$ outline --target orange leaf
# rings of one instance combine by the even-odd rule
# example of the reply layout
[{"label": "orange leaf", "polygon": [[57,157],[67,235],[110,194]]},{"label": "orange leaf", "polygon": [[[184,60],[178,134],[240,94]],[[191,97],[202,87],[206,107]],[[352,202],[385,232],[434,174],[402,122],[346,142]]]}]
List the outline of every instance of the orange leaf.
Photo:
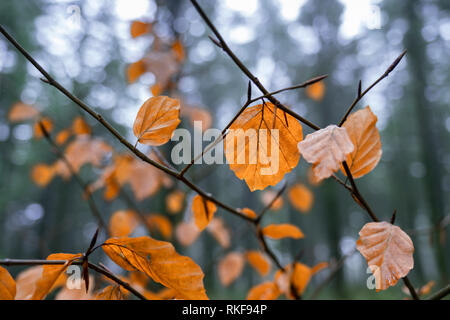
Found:
[{"label": "orange leaf", "polygon": [[271,190],[265,190],[262,194],[262,195],[261,199],[264,205],[267,206],[271,203],[272,203],[270,209],[276,211],[280,210],[283,206],[284,202],[282,197],[278,197],[272,204],[273,199],[276,197],[277,193]]},{"label": "orange leaf", "polygon": [[115,198],[116,198],[120,191],[120,186],[117,181],[115,176],[115,172],[113,172],[113,173],[105,177],[105,183],[104,198],[107,200],[111,200]]},{"label": "orange leaf", "polygon": [[262,229],[262,233],[266,236],[275,239],[279,239],[288,237],[296,239],[302,238],[305,236],[304,235],[301,230],[297,227],[291,224],[282,224],[274,225],[276,224],[272,224],[267,226]]},{"label": "orange leaf", "polygon": [[44,136],[44,132],[42,130],[41,125],[42,125],[47,133],[49,133],[52,131],[53,127],[53,123],[51,119],[47,117],[43,117],[35,123],[34,128],[34,137],[37,139],[39,139],[43,137]]},{"label": "orange leaf", "polygon": [[312,192],[305,186],[301,184],[294,184],[290,189],[288,193],[289,199],[292,205],[298,210],[303,213],[308,212],[311,208],[314,200],[314,196]]},{"label": "orange leaf", "polygon": [[169,141],[173,133],[173,132],[180,122],[179,115],[180,105],[178,100],[163,96],[149,98],[141,107],[136,117],[133,127],[133,131],[139,142],[155,146],[162,145]]},{"label": "orange leaf", "polygon": [[306,95],[310,98],[316,101],[320,101],[323,99],[325,92],[326,87],[324,83],[321,81],[319,82],[317,82],[311,85],[306,88]]},{"label": "orange leaf", "polygon": [[138,37],[142,35],[150,32],[152,28],[152,24],[140,21],[133,21],[130,28],[130,33],[133,38],[134,38]]},{"label": "orange leaf", "polygon": [[245,263],[245,259],[243,254],[238,252],[232,252],[228,254],[223,258],[222,258],[218,265],[218,272],[221,283],[225,286],[229,286],[233,282],[240,276],[243,270]]},{"label": "orange leaf", "polygon": [[39,111],[34,107],[30,105],[20,102],[18,102],[13,105],[8,114],[8,120],[11,122],[19,122],[32,119],[37,117],[39,115]]},{"label": "orange leaf", "polygon": [[45,164],[38,164],[34,166],[33,166],[31,174],[32,179],[38,186],[43,187],[47,186],[49,182],[53,179],[54,175],[56,172],[54,166],[49,166]]},{"label": "orange leaf", "polygon": [[202,131],[204,131],[210,128],[212,124],[213,121],[211,113],[206,109],[204,108],[195,107],[184,104],[181,110],[181,112],[183,116],[187,116],[190,118],[190,122],[193,127],[196,121],[197,122],[201,122],[201,127]]},{"label": "orange leaf", "polygon": [[307,172],[307,176],[309,184],[312,186],[316,186],[320,185],[321,182],[322,181],[318,179],[314,173],[313,168],[314,167],[309,167]]},{"label": "orange leaf", "polygon": [[397,226],[395,226],[387,222],[372,222],[365,225],[359,233],[360,237],[357,243],[357,248],[367,261],[370,269],[375,277],[376,286],[377,290],[385,290],[390,286],[394,286],[400,278],[405,277],[413,267],[414,263],[413,258],[414,246],[409,236]]},{"label": "orange leaf", "polygon": [[111,236],[116,237],[125,237],[132,233],[138,224],[135,211],[130,210],[121,210],[117,211],[111,216],[109,224],[109,229]]},{"label": "orange leaf", "polygon": [[180,67],[179,61],[177,60],[176,55],[172,50],[166,51],[152,50],[147,53],[143,60],[145,70],[152,73],[155,77],[155,82],[158,86],[158,88],[161,92],[166,89],[169,83],[171,78],[179,71]]},{"label": "orange leaf", "polygon": [[106,241],[102,247],[106,254],[117,264],[123,268],[130,271],[138,270],[145,273],[155,281],[167,287],[175,290],[185,299],[207,299],[203,283],[203,279],[204,275],[201,269],[191,258],[179,255],[174,248],[169,242],[159,241],[149,237],[139,237],[137,238],[121,238],[119,239],[111,238]]},{"label": "orange leaf", "polygon": [[292,285],[293,285],[299,295],[303,294],[309,282],[312,275],[312,273],[311,268],[301,263],[297,262],[296,262],[294,266],[294,269],[291,278]]},{"label": "orange leaf", "polygon": [[421,287],[418,293],[420,294],[418,295],[426,295],[430,293],[432,288],[435,284],[435,282],[431,280],[428,283]]},{"label": "orange leaf", "polygon": [[251,266],[257,270],[262,277],[266,276],[270,271],[270,264],[266,257],[260,252],[255,250],[251,250],[253,251],[249,251],[245,254]]},{"label": "orange leaf", "polygon": [[172,192],[166,197],[166,205],[168,212],[174,214],[180,212],[183,207],[184,203],[185,193],[179,190],[176,190]]},{"label": "orange leaf", "polygon": [[125,183],[129,183],[137,200],[142,200],[156,193],[160,189],[162,182],[162,174],[156,167],[151,166],[139,159],[127,155],[124,155],[116,157],[115,162],[116,169],[115,173],[115,177],[120,185],[124,185]]},{"label": "orange leaf", "polygon": [[69,129],[65,129],[61,131],[56,135],[56,136],[55,140],[58,145],[62,145],[63,144],[71,137],[72,133],[73,132]]},{"label": "orange leaf", "polygon": [[194,222],[190,221],[191,222],[185,222],[181,221],[177,226],[175,232],[176,237],[179,242],[184,246],[188,246],[192,244],[197,239],[201,232],[196,226]]},{"label": "orange leaf", "polygon": [[230,127],[225,140],[225,155],[230,167],[239,179],[244,179],[251,191],[264,189],[270,185],[274,186],[283,179],[284,175],[292,170],[298,163],[300,156],[297,145],[303,139],[302,127],[296,119],[277,108],[275,113],[273,103],[268,103],[249,107],[238,117]]},{"label": "orange leaf", "polygon": [[88,290],[86,290],[86,282],[81,279],[80,278],[81,284],[79,288],[69,288],[68,286],[64,286],[57,294],[55,297],[55,300],[92,300],[93,297],[92,292],[94,285],[94,278],[93,276],[89,276],[89,281],[90,285]]},{"label": "orange leaf", "polygon": [[182,43],[178,38],[172,45],[172,49],[174,53],[177,60],[181,62],[182,61],[185,59],[185,53],[184,48]]},{"label": "orange leaf", "polygon": [[106,143],[102,140],[98,138],[91,138],[88,136],[79,136],[68,145],[65,152],[65,156],[67,160],[71,165],[75,172],[78,172],[81,167],[85,164],[89,163],[95,166],[99,167],[102,163],[102,161],[106,155],[112,151],[112,148]]},{"label": "orange leaf", "polygon": [[41,276],[43,268],[42,265],[39,265],[28,268],[21,272],[19,274],[16,278],[16,295],[15,300],[29,300],[32,296],[35,290],[36,282]]},{"label": "orange leaf", "polygon": [[0,266],[0,300],[14,300],[16,295],[16,283],[15,281],[6,269]]},{"label": "orange leaf", "polygon": [[91,129],[90,127],[84,119],[83,117],[79,116],[75,118],[72,125],[72,130],[74,134],[79,135],[87,134],[91,134]]},{"label": "orange leaf", "polygon": [[257,218],[257,215],[252,209],[248,208],[242,208],[244,209],[240,209],[239,211],[246,216],[250,218]]},{"label": "orange leaf", "polygon": [[246,299],[249,300],[274,300],[278,298],[280,294],[280,292],[277,286],[274,282],[265,282],[261,284],[253,287],[249,292]]},{"label": "orange leaf", "polygon": [[136,62],[129,65],[127,69],[127,71],[128,83],[132,83],[136,81],[140,76],[146,72],[146,66],[143,60],[140,60]]},{"label": "orange leaf", "polygon": [[307,162],[314,164],[313,169],[315,175],[318,181],[327,178],[340,168],[342,161],[346,160],[347,155],[354,150],[353,144],[349,137],[345,128],[341,128],[334,125],[330,125],[324,128],[306,136],[305,140],[298,144],[298,148]]},{"label": "orange leaf", "polygon": [[162,215],[158,214],[152,214],[146,218],[147,223],[151,229],[155,230],[155,229],[159,230],[159,231],[164,238],[169,239],[172,237],[172,225],[169,219],[166,217]]},{"label": "orange leaf", "polygon": [[196,195],[193,199],[192,206],[192,210],[194,217],[196,226],[202,231],[209,223],[213,217],[217,209],[216,205],[212,202],[203,198],[202,196]]},{"label": "orange leaf", "polygon": [[47,257],[47,260],[66,260],[66,264],[56,265],[44,265],[40,279],[36,282],[35,289],[31,300],[41,300],[45,298],[48,293],[52,290],[57,282],[59,277],[64,274],[67,268],[71,265],[73,261],[82,256],[82,254],[72,254],[58,253],[56,254],[52,254]]},{"label": "orange leaf", "polygon": [[217,218],[213,218],[207,227],[207,229],[219,243],[223,248],[228,248],[230,245],[231,240],[230,239],[230,233],[228,229],[221,218],[215,217]]},{"label": "orange leaf", "polygon": [[119,285],[110,285],[106,287],[103,290],[96,294],[95,299],[98,300],[123,300],[124,296]]},{"label": "orange leaf", "polygon": [[329,267],[329,263],[327,262],[321,262],[317,264],[311,268],[311,271],[312,275],[313,275],[319,272],[324,269]]},{"label": "orange leaf", "polygon": [[157,83],[153,85],[152,85],[150,89],[151,92],[153,96],[158,96],[163,92],[163,88]]},{"label": "orange leaf", "polygon": [[[368,105],[366,108],[358,111],[350,115],[343,125],[347,132],[355,147],[354,151],[348,155],[346,160],[351,173],[354,178],[359,178],[373,170],[380,160],[382,155],[380,135],[376,127],[377,117],[372,112]],[[342,167],[342,171],[345,175],[345,171]]]}]

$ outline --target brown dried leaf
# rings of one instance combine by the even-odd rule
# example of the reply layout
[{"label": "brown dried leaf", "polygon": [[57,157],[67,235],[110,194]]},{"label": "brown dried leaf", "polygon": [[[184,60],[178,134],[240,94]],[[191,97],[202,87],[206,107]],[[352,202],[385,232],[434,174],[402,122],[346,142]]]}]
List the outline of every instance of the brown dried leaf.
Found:
[{"label": "brown dried leaf", "polygon": [[146,217],[146,221],[151,230],[158,230],[163,237],[169,240],[172,236],[172,225],[169,219],[166,217],[160,214],[152,214]]},{"label": "brown dried leaf", "polygon": [[39,114],[40,113],[35,107],[21,102],[18,102],[13,105],[8,114],[8,120],[11,122],[20,122],[36,118]]},{"label": "brown dried leaf", "polygon": [[[369,106],[364,109],[360,110],[350,115],[344,123],[343,126],[346,130],[355,147],[354,151],[348,155],[346,161],[351,173],[354,178],[360,178],[374,169],[380,160],[382,155],[380,135],[376,127],[377,117],[372,112]],[[346,175],[345,171],[342,167],[342,172]]]},{"label": "brown dried leaf", "polygon": [[264,277],[265,276],[270,272],[270,263],[266,256],[259,251],[253,250],[246,252],[247,261],[248,260],[250,264],[250,265],[258,271],[260,275]]},{"label": "brown dried leaf", "polygon": [[309,212],[311,208],[314,201],[314,196],[312,192],[305,186],[299,183],[294,185],[289,189],[288,196],[291,203],[296,209],[303,213]]},{"label": "brown dried leaf", "polygon": [[347,133],[346,129],[338,127],[335,125],[330,125],[324,128],[306,136],[305,140],[298,144],[298,148],[306,161],[314,165],[313,168],[314,173],[318,181],[330,177],[335,171],[339,170],[341,163],[346,159],[347,155],[354,150],[354,146]]},{"label": "brown dried leaf", "polygon": [[14,300],[16,295],[16,283],[15,281],[6,269],[0,266],[0,300]]},{"label": "brown dried leaf", "polygon": [[265,282],[254,287],[249,290],[246,300],[275,300],[279,297],[280,293],[280,292],[277,286],[274,282]]},{"label": "brown dried leaf", "polygon": [[119,210],[114,213],[111,217],[109,223],[109,229],[111,236],[116,237],[125,237],[131,234],[137,226],[138,222],[136,214],[133,210]]},{"label": "brown dried leaf", "polygon": [[192,211],[194,216],[194,220],[196,225],[201,231],[206,228],[212,219],[217,209],[216,204],[206,199],[199,195],[197,195],[193,198],[192,207]]},{"label": "brown dried leaf", "polygon": [[359,233],[360,237],[357,243],[357,248],[367,261],[370,268],[375,277],[376,285],[377,290],[385,290],[390,286],[394,286],[400,278],[405,277],[414,266],[413,256],[414,248],[413,244],[409,236],[397,226],[395,226],[387,222],[372,222],[366,224]]},{"label": "brown dried leaf", "polygon": [[275,107],[272,102],[248,107],[234,122],[230,127],[224,145],[227,162],[238,178],[244,180],[251,191],[264,189],[270,185],[274,186],[283,179],[286,173],[290,172],[298,163],[300,156],[297,145],[303,138],[302,128],[299,122],[290,115],[284,113],[281,109],[277,108],[275,113]]},{"label": "brown dried leaf", "polygon": [[178,100],[163,96],[149,98],[141,107],[136,117],[133,127],[133,131],[139,142],[154,146],[159,146],[164,144],[169,141],[173,133],[173,132],[180,122],[179,116],[180,104]]},{"label": "brown dried leaf", "polygon": [[290,224],[272,224],[263,228],[262,231],[263,235],[270,238],[275,239],[279,239],[288,237],[296,239],[304,238],[304,234],[302,232],[297,226]]},{"label": "brown dried leaf", "polygon": [[232,252],[228,254],[223,258],[222,258],[218,265],[218,272],[221,283],[225,286],[229,286],[233,282],[240,276],[243,270],[245,263],[245,258],[243,254],[239,252]]},{"label": "brown dried leaf", "polygon": [[179,255],[175,250],[171,243],[157,240],[149,237],[139,237],[137,238],[111,238],[106,241],[102,247],[106,254],[116,263],[123,268],[130,271],[138,270],[145,273],[155,281],[167,287],[175,290],[185,299],[208,299],[203,284],[203,279],[204,275],[201,269],[191,258]]}]

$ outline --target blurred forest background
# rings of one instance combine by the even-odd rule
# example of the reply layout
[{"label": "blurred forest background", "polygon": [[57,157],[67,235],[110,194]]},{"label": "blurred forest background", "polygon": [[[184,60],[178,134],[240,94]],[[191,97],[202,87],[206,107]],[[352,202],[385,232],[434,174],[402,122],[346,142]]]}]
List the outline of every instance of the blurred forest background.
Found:
[{"label": "blurred forest background", "polygon": [[[364,98],[358,108],[369,105],[378,118],[383,153],[381,161],[373,172],[356,182],[381,220],[389,220],[393,211],[397,210],[397,224],[411,236],[415,246],[415,267],[408,276],[417,288],[433,279],[436,289],[448,283],[450,274],[450,237],[446,236],[450,205],[450,93],[450,2],[445,0],[390,1],[374,0],[226,0],[200,2],[235,52],[270,91],[300,83],[318,75],[327,74],[323,98],[311,99],[301,89],[280,94],[278,98],[295,111],[323,127],[338,122],[355,97],[360,78],[364,88],[381,75],[393,60],[406,48],[409,52],[395,71]],[[70,1],[38,0],[17,1],[3,0],[0,4],[0,21],[16,38],[58,81],[100,113],[134,144],[135,140],[131,129],[138,109],[152,94],[150,89],[155,83],[155,76],[147,72],[131,85],[127,79],[127,67],[151,52],[155,43],[152,34],[131,38],[130,25],[135,20],[153,23],[153,31],[160,39],[171,41],[180,38],[187,56],[177,76],[179,93],[185,104],[207,110],[212,116],[212,127],[222,129],[245,102],[248,81],[227,56],[207,38],[211,33],[189,1],[121,0],[114,1],[100,0]],[[4,38],[0,36],[0,258],[44,258],[52,252],[79,252],[87,247],[97,225],[76,181],[56,178],[45,188],[37,187],[30,178],[32,167],[38,163],[53,163],[56,158],[46,140],[34,140],[32,123],[10,124],[7,117],[10,106],[19,101],[36,106],[54,120],[53,134],[69,126],[75,117],[81,115],[80,109],[56,90],[39,80],[40,75]],[[284,178],[289,184],[304,183],[314,194],[314,204],[308,214],[302,214],[290,204],[285,194],[282,209],[267,213],[264,222],[290,222],[299,226],[306,235],[305,239],[268,242],[284,265],[301,251],[301,262],[311,266],[321,261],[335,261],[350,254],[333,280],[319,294],[318,298],[341,298],[400,299],[408,296],[401,291],[403,283],[380,294],[366,288],[367,263],[354,249],[360,228],[369,221],[367,214],[354,203],[346,190],[330,179],[315,187],[308,182],[308,164],[301,158],[299,165]],[[231,246],[225,250],[206,231],[188,248],[173,240],[178,251],[193,258],[206,273],[205,286],[210,298],[244,299],[248,289],[263,280],[247,266],[239,280],[224,290],[217,277],[217,262],[228,251],[258,248],[258,244],[245,223],[220,209],[216,215],[223,218],[231,234]],[[187,175],[203,188],[234,207],[262,209],[264,191],[250,192],[246,184],[237,178],[227,165],[195,165]],[[164,201],[171,188],[162,188],[154,195],[136,203],[143,213],[155,212],[167,216],[175,226],[190,216],[190,201],[195,194],[178,184],[187,194],[186,205],[179,215],[169,215]],[[106,220],[114,211],[130,207],[123,198],[105,201],[100,190],[93,195]],[[123,152],[124,148],[100,125],[85,117],[93,129],[93,135],[101,137],[117,150]],[[94,182],[101,170],[85,165],[80,173],[85,181]],[[305,294],[311,294],[330,271],[325,270],[313,278]],[[168,158],[173,143],[160,148]],[[188,118],[184,118],[180,126],[193,130]],[[147,231],[140,227],[134,234],[143,235]],[[107,257],[97,254],[95,259],[106,261]],[[119,271],[112,262],[108,265],[114,271]],[[304,135],[311,131],[304,125]],[[16,266],[12,273],[22,270]],[[253,96],[260,93],[254,88]]]}]

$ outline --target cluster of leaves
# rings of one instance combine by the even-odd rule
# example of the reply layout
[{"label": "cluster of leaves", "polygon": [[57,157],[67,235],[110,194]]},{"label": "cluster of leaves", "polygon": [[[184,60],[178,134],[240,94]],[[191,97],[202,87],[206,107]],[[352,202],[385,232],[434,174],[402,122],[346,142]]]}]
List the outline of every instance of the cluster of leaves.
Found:
[{"label": "cluster of leaves", "polygon": [[[230,168],[240,180],[244,180],[251,191],[264,190],[263,199],[268,209],[279,210],[283,204],[282,196],[266,189],[277,184],[298,165],[301,156],[312,165],[309,176],[311,184],[318,185],[322,180],[332,177],[336,178],[339,173],[352,180],[363,177],[375,168],[382,156],[380,136],[376,127],[377,117],[369,107],[354,112],[340,125],[330,125],[303,137],[303,129],[299,120],[274,103],[264,101],[260,104],[246,106],[228,127],[242,133],[253,128],[258,140],[267,140],[269,144],[264,149],[258,144],[256,150],[250,149],[249,144],[239,145],[225,133],[224,149]],[[123,280],[137,287],[142,295],[149,299],[208,299],[203,284],[203,271],[191,258],[179,255],[171,243],[148,237],[129,237],[139,224],[144,223],[152,234],[157,232],[166,239],[171,239],[173,226],[170,219],[161,213],[142,214],[131,207],[111,214],[109,225],[110,238],[99,246],[117,265],[131,273]],[[56,133],[56,144],[64,148],[63,156],[51,165],[39,164],[34,167],[31,176],[38,186],[45,187],[56,174],[66,179],[76,174],[85,163],[103,168],[102,174],[87,190],[89,194],[103,187],[105,200],[112,200],[117,197],[127,183],[138,201],[154,195],[161,187],[172,188],[166,199],[167,213],[174,214],[180,213],[187,204],[185,191],[173,187],[173,180],[157,168],[127,154],[114,153],[113,148],[100,139],[91,136],[91,127],[79,116],[69,128]],[[169,44],[165,43],[152,32],[152,25],[144,22],[134,22],[131,27],[132,37],[153,35],[153,49],[144,58],[129,66],[128,77],[130,82],[136,81],[144,72],[153,72],[157,83],[150,88],[154,96],[143,103],[137,114],[133,127],[137,142],[151,146],[153,151],[147,157],[165,166],[167,162],[155,147],[166,144],[181,121],[180,113],[185,107],[191,120],[200,116],[190,107],[182,105],[176,93],[171,97],[159,95],[163,92],[175,90],[174,76],[179,70],[184,59],[184,48],[179,40]],[[262,244],[262,250],[230,251],[218,263],[218,275],[223,285],[227,286],[239,277],[247,261],[263,278],[269,274],[273,262],[278,268],[271,281],[266,281],[252,288],[247,294],[247,299],[276,299],[282,294],[288,298],[296,298],[302,295],[313,275],[329,265],[325,261],[310,268],[297,260],[282,267],[265,244],[265,238],[278,239],[288,238],[301,239],[305,235],[297,226],[286,223],[259,226],[263,213],[257,214],[250,208],[236,209],[240,216],[256,224],[257,236]],[[357,248],[365,258],[375,276],[377,287],[382,290],[394,285],[413,268],[413,243],[406,233],[392,223],[379,221],[366,224],[360,231]],[[26,270],[14,280],[4,268],[0,269],[0,298],[21,298],[42,299],[63,283],[65,270],[73,263],[82,263],[85,271],[85,298],[110,299],[121,299],[129,294],[123,285],[115,283],[97,292],[89,291],[88,258],[91,248],[84,254],[52,254],[46,260],[65,260],[64,264],[39,266]],[[222,218],[216,216],[218,201],[191,187],[196,192],[190,204],[191,220],[179,222],[175,229],[177,240],[184,246],[192,244],[203,230],[210,232],[224,248],[230,248],[230,231]],[[35,121],[35,138],[47,137],[53,129],[51,119],[43,115],[34,107],[19,103],[12,107],[9,116],[10,122]],[[296,183],[288,189],[288,198],[294,208],[303,213],[310,211],[314,200],[313,193],[303,183]],[[307,94],[311,99],[320,100],[325,93],[325,84],[317,82],[307,88]],[[277,171],[262,175],[262,169],[270,169],[270,151],[274,146],[280,155]],[[235,158],[242,153],[257,160],[255,164],[240,164]],[[148,279],[165,286],[161,292],[152,292],[146,287]],[[102,166],[105,156],[113,153],[110,164]],[[270,139],[274,128],[280,134]],[[71,296],[63,289],[58,295]],[[178,180],[186,182],[184,177],[177,175]],[[355,197],[360,206],[365,206]]]}]

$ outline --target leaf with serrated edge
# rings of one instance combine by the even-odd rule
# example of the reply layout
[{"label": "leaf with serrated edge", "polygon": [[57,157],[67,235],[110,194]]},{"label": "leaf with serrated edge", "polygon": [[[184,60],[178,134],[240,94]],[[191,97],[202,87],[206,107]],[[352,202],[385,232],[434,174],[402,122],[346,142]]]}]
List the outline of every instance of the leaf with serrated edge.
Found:
[{"label": "leaf with serrated edge", "polygon": [[376,285],[377,290],[385,290],[390,286],[394,286],[400,278],[405,277],[414,266],[413,256],[414,248],[413,244],[409,236],[397,226],[395,226],[387,222],[372,222],[365,225],[359,233],[360,237],[357,243],[357,248],[367,261],[370,268],[375,277]]},{"label": "leaf with serrated edge", "polygon": [[111,238],[106,241],[102,247],[106,254],[116,263],[123,268],[129,271],[133,271],[138,270],[145,273],[155,281],[175,290],[185,299],[208,299],[203,284],[203,279],[204,275],[201,269],[191,258],[179,255],[175,250],[171,243],[156,240],[147,236],[135,238]]},{"label": "leaf with serrated edge", "polygon": [[297,119],[277,108],[271,103],[266,103],[249,107],[233,122],[225,139],[225,155],[230,167],[239,179],[243,179],[251,191],[264,189],[270,185],[274,186],[282,180],[286,173],[290,172],[297,165],[301,155],[295,145],[303,138],[302,128]]},{"label": "leaf with serrated edge", "polygon": [[[366,108],[358,111],[350,115],[343,125],[347,132],[355,147],[355,150],[348,155],[346,161],[352,175],[355,179],[363,176],[373,170],[381,159],[382,152],[381,147],[380,135],[376,126],[377,118],[375,114],[374,115],[368,105]],[[341,171],[346,174],[344,169],[342,167]]]},{"label": "leaf with serrated edge", "polygon": [[313,171],[318,181],[330,177],[335,171],[339,170],[341,163],[346,159],[347,155],[354,150],[354,146],[345,128],[341,128],[335,125],[330,125],[325,128],[308,135],[306,137],[302,142],[298,143],[298,149],[307,162],[313,164]]},{"label": "leaf with serrated edge", "polygon": [[170,98],[166,96],[156,96],[158,97],[153,97],[144,102],[144,103],[139,110],[133,126],[133,131],[139,142],[142,143],[154,146],[159,146],[168,142],[172,136],[174,131],[180,122],[179,116],[180,106],[179,100]]}]

